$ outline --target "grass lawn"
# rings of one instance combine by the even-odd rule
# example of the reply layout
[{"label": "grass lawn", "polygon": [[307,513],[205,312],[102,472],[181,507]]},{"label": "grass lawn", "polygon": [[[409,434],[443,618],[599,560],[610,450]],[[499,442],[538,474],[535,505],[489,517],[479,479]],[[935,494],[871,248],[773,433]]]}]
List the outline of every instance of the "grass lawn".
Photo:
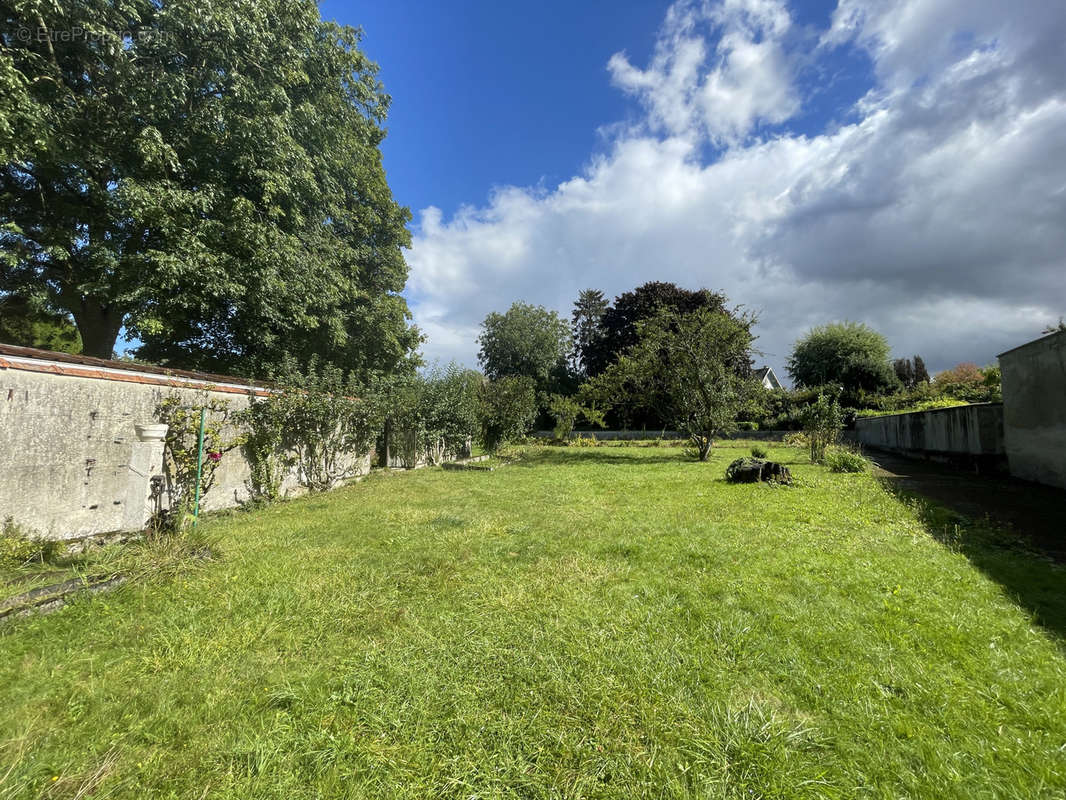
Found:
[{"label": "grass lawn", "polygon": [[357,485],[261,511],[216,517],[205,525],[221,555],[176,576],[134,581],[111,594],[85,598],[50,616],[24,619],[0,628],[0,798],[360,798],[1063,798],[1066,792],[1066,570],[894,498],[867,475],[836,475],[809,465],[800,450],[771,449],[771,456],[790,463],[798,486],[730,485],[721,480],[725,465],[743,451],[736,446],[717,449],[709,465],[686,461],[668,448],[533,448],[504,469],[377,474]]}]

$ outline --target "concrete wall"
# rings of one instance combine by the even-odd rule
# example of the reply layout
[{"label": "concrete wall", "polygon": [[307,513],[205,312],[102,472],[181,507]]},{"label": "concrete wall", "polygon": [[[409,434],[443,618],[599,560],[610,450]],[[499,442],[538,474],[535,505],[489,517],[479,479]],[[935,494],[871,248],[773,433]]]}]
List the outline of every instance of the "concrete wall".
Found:
[{"label": "concrete wall", "polygon": [[[687,440],[687,435],[681,432],[673,431],[645,430],[593,430],[589,431],[576,431],[571,434],[571,438],[594,436],[598,441],[637,440]],[[792,431],[746,431],[742,430],[716,438],[727,440],[780,441]],[[532,432],[534,437],[544,439],[554,439],[553,431],[541,430]]]},{"label": "concrete wall", "polygon": [[856,439],[864,446],[932,460],[947,462],[985,472],[1006,471],[1003,425],[1004,405],[991,403],[873,417],[859,418],[856,422]]},{"label": "concrete wall", "polygon": [[1005,411],[1004,423],[1006,452],[1012,474],[1023,479],[1066,488],[1066,332],[1057,332],[999,355]]},{"label": "concrete wall", "polygon": [[[74,538],[87,535],[142,528],[157,505],[152,496],[151,477],[163,474],[163,447],[160,441],[143,441],[135,426],[158,422],[155,410],[163,398],[174,392],[194,402],[206,386],[216,387],[211,396],[227,403],[235,411],[245,407],[264,390],[243,385],[139,373],[135,367],[96,368],[24,358],[13,358],[0,355],[0,520],[10,517],[27,528],[53,538]],[[237,505],[248,497],[249,466],[240,447],[225,453],[216,471],[214,484],[201,506],[208,511]],[[291,494],[300,491],[295,473],[283,481],[283,489]],[[369,470],[369,456],[357,465],[360,472]]]}]

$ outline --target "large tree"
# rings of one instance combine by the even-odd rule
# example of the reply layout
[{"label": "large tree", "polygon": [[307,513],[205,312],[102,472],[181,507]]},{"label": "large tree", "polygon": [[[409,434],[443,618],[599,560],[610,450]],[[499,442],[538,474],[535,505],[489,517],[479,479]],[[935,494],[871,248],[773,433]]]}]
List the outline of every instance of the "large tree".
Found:
[{"label": "large tree", "polygon": [[603,315],[601,335],[586,357],[588,373],[592,375],[600,373],[639,340],[638,327],[639,323],[657,314],[660,309],[665,308],[680,314],[688,313],[701,309],[719,312],[725,311],[726,296],[705,289],[688,290],[667,282],[648,282],[631,291],[619,295]]},{"label": "large tree", "polygon": [[572,344],[571,332],[568,323],[555,312],[539,306],[516,302],[503,314],[495,312],[489,314],[482,323],[482,332],[479,337],[479,360],[485,375],[494,380],[504,377],[524,376],[533,380],[538,390],[548,391],[566,378],[568,358]]},{"label": "large tree", "polygon": [[32,294],[75,318],[87,355],[110,356],[120,330],[143,342],[139,355],[175,365],[252,371],[292,354],[305,363],[313,354],[350,368],[387,369],[402,361],[419,339],[400,293],[406,280],[407,211],[392,201],[379,151],[388,102],[373,65],[359,49],[359,31],[322,21],[313,0],[204,0],[198,3],[15,0],[0,20],[0,87],[20,93],[20,102],[0,101],[0,290]]},{"label": "large tree", "polygon": [[900,386],[889,358],[890,349],[885,337],[865,324],[852,322],[844,322],[817,326],[796,342],[787,365],[788,371],[796,385],[802,388],[812,388],[827,385],[840,386],[851,401],[865,394],[892,391]]},{"label": "large tree", "polygon": [[666,422],[687,435],[701,461],[707,460],[715,437],[736,429],[738,415],[752,406],[759,394],[760,385],[753,375],[751,362],[754,316],[738,312],[730,313],[703,308],[683,314],[669,308],[661,308],[657,313],[638,324],[638,340],[626,353],[592,381],[585,393],[616,402],[627,394],[636,394],[643,402],[656,404]]},{"label": "large tree", "polygon": [[587,289],[580,292],[578,299],[574,303],[571,320],[574,340],[573,357],[575,372],[584,377],[591,374],[591,366],[601,348],[605,333],[603,318],[610,304],[601,290]]}]

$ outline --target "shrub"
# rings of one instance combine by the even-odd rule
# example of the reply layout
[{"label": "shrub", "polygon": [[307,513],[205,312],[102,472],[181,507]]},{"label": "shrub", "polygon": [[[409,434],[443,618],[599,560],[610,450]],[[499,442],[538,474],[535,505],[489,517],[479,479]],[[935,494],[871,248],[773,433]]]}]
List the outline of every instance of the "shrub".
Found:
[{"label": "shrub", "polygon": [[828,447],[836,442],[843,427],[843,412],[836,400],[821,393],[817,401],[804,409],[802,414],[803,426],[810,448],[810,458],[813,463],[822,463]]},{"label": "shrub", "polygon": [[807,435],[800,431],[785,434],[782,440],[782,445],[789,447],[797,447],[805,449],[809,447],[809,441]]},{"label": "shrub", "polygon": [[829,447],[825,453],[824,462],[831,472],[840,473],[858,473],[865,472],[868,467],[868,461],[861,453],[842,447]]},{"label": "shrub", "polygon": [[760,427],[758,422],[748,421],[742,421],[737,423],[738,430],[743,431],[757,431]]},{"label": "shrub", "polygon": [[478,433],[478,394],[481,378],[479,373],[461,368],[453,363],[442,368],[435,367],[421,375],[416,374],[400,378],[389,388],[387,405],[389,412],[383,442],[390,455],[398,458],[404,467],[411,468],[422,462],[438,464],[449,458],[456,458],[465,453],[469,441]]},{"label": "shrub", "polygon": [[15,567],[35,562],[46,562],[58,555],[60,547],[59,542],[28,533],[9,518],[0,525],[0,566]]},{"label": "shrub", "polygon": [[583,404],[579,398],[555,394],[547,395],[546,402],[548,411],[555,421],[555,425],[553,433],[554,438],[563,441],[568,440],[579,417],[583,417],[590,423],[604,427],[604,413],[589,405]]},{"label": "shrub", "polygon": [[768,456],[768,450],[764,445],[753,445],[750,452],[752,456],[759,459],[766,459]]},{"label": "shrub", "polygon": [[535,385],[533,379],[523,376],[515,376],[484,382],[479,389],[479,417],[481,429],[481,444],[491,453],[495,453],[505,444],[516,441],[525,435],[533,425],[536,411]]},{"label": "shrub", "polygon": [[570,446],[577,447],[596,447],[598,442],[594,434],[591,433],[586,435],[579,434],[569,441]]}]

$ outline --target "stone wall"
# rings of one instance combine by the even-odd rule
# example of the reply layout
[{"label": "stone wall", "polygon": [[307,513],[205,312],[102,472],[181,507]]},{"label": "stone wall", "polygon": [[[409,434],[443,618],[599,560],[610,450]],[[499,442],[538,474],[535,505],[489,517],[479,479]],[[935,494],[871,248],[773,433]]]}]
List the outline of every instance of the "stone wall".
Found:
[{"label": "stone wall", "polygon": [[989,403],[890,415],[860,418],[856,422],[855,434],[858,442],[864,446],[947,463],[984,472],[1004,472],[1007,468],[1004,445],[1004,408],[1002,404]]},{"label": "stone wall", "polygon": [[[68,357],[4,345],[0,351],[0,520],[9,517],[26,528],[49,537],[63,539],[142,528],[159,503],[165,506],[165,495],[153,490],[152,477],[162,475],[163,445],[142,427],[158,422],[156,410],[165,396],[175,392],[192,404],[208,388],[212,397],[226,402],[235,411],[246,407],[255,397],[269,393],[264,387],[224,377],[179,373],[118,362]],[[248,497],[249,466],[240,447],[225,453],[216,470],[214,484],[201,506],[206,511],[235,506]],[[295,473],[286,476],[282,488],[289,495],[300,491]],[[359,473],[369,471],[369,455],[357,465]]]},{"label": "stone wall", "polygon": [[1006,453],[1012,474],[1023,479],[1066,488],[1066,332],[1057,332],[999,355],[1005,411],[1004,424]]}]

